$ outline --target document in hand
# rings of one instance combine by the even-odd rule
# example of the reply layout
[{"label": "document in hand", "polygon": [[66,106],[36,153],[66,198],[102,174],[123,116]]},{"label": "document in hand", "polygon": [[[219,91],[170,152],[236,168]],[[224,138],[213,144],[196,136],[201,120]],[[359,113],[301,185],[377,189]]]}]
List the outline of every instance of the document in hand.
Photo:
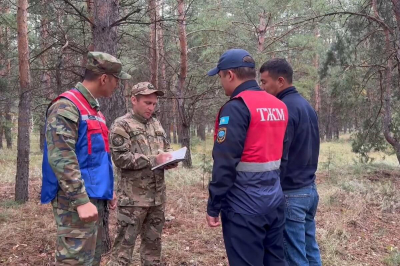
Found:
[{"label": "document in hand", "polygon": [[172,158],[168,161],[158,165],[152,168],[151,170],[159,169],[163,169],[164,167],[165,166],[183,161],[185,158],[187,150],[187,147],[184,147],[180,149],[169,153],[172,155]]}]

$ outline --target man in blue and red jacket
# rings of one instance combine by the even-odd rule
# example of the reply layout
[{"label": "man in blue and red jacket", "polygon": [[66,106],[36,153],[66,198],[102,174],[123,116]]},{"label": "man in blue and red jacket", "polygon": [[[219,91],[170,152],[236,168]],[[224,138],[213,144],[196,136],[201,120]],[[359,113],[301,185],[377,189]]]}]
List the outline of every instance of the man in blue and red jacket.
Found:
[{"label": "man in blue and red jacket", "polygon": [[217,117],[215,128],[215,141],[213,151],[213,157],[214,161],[212,179],[209,185],[209,197],[207,209],[207,221],[210,227],[220,226],[219,217],[221,213],[224,240],[229,262],[231,266],[251,265],[255,266],[266,265],[272,265],[276,266],[285,265],[283,245],[284,215],[284,198],[280,184],[279,175],[279,170],[288,115],[287,109],[284,103],[260,89],[255,79],[256,75],[255,62],[247,51],[240,49],[231,49],[224,53],[219,60],[217,67],[208,72],[209,77],[218,74],[226,95],[231,99],[222,107]]},{"label": "man in blue and red jacket", "polygon": [[102,228],[106,205],[109,204],[111,209],[115,209],[117,203],[114,191],[114,179],[108,137],[108,130],[105,119],[101,112],[97,98],[104,97],[110,97],[117,88],[120,80],[129,79],[130,75],[122,71],[122,63],[112,55],[100,52],[88,52],[84,81],[76,84],[75,88],[61,94],[50,104],[46,114],[46,136],[42,167],[42,178],[41,203],[46,204],[51,202],[57,227],[56,256],[55,265],[87,265],[96,266],[100,265],[102,250]]}]

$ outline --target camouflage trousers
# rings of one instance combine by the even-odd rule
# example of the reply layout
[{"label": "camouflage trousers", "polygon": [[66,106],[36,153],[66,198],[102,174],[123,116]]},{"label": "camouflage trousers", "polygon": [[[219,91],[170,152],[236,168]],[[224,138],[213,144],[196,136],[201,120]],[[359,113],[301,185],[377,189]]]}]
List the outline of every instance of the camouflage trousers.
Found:
[{"label": "camouflage trousers", "polygon": [[111,266],[127,266],[131,264],[135,243],[138,235],[141,234],[141,245],[140,249],[141,265],[144,266],[156,266],[161,264],[161,235],[165,220],[165,204],[152,207],[118,207],[117,224],[117,235],[113,247],[111,261],[106,265]]},{"label": "camouflage trousers", "polygon": [[81,221],[77,212],[53,207],[53,211],[57,226],[56,258],[56,265],[73,265],[96,266],[100,265],[102,249],[102,228],[103,218],[100,214],[104,214],[105,204],[108,202],[104,200],[97,200],[91,199],[91,202],[97,207],[99,215],[97,222],[85,222]]}]

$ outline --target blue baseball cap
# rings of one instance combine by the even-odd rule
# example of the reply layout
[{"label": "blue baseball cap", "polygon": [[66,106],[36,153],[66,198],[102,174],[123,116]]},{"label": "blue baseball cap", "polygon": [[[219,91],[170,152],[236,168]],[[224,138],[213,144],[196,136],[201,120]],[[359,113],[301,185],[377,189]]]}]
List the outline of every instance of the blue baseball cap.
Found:
[{"label": "blue baseball cap", "polygon": [[208,72],[208,76],[213,76],[217,74],[222,70],[233,69],[241,67],[246,67],[255,68],[255,63],[245,62],[244,61],[244,57],[248,56],[252,57],[251,56],[246,50],[240,49],[231,49],[227,51],[220,57],[216,68],[214,68]]}]

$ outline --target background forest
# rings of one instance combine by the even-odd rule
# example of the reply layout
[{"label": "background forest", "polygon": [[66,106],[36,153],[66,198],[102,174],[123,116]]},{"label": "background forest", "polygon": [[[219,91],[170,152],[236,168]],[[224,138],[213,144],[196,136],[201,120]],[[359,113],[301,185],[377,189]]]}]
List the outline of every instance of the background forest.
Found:
[{"label": "background forest", "polygon": [[[87,51],[103,51],[118,57],[133,79],[123,83],[111,99],[101,99],[100,104],[109,125],[130,108],[129,90],[136,82],[149,81],[167,94],[160,100],[157,113],[175,149],[185,145],[192,151],[180,169],[167,172],[168,194],[167,221],[163,237],[163,253],[165,265],[227,265],[221,232],[206,227],[205,214],[207,187],[212,165],[211,151],[214,120],[218,110],[227,100],[217,78],[206,77],[206,72],[216,65],[220,55],[229,48],[242,48],[248,50],[256,60],[258,69],[266,60],[276,57],[285,57],[294,67],[294,85],[318,112],[322,144],[319,169],[317,178],[321,197],[317,223],[324,265],[400,265],[399,201],[400,175],[398,169],[400,157],[400,0],[121,0],[0,0],[0,234],[4,238],[0,243],[0,265],[52,265],[54,253],[55,227],[50,206],[39,205],[45,111],[50,101],[82,80]],[[116,213],[111,213],[110,238],[103,240],[109,243],[113,238]]]}]

